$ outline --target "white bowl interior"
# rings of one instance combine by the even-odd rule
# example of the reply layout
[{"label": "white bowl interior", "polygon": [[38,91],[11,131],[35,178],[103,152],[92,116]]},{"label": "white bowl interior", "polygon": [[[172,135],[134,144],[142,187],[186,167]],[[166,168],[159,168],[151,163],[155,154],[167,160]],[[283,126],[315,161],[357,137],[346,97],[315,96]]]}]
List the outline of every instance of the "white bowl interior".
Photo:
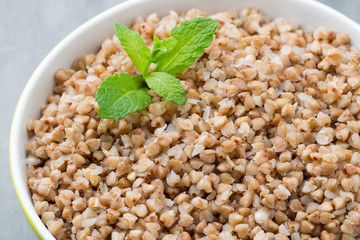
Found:
[{"label": "white bowl interior", "polygon": [[82,25],[69,35],[55,47],[41,63],[35,71],[26,86],[19,101],[14,117],[11,132],[10,148],[11,166],[14,184],[20,201],[28,218],[39,234],[45,239],[54,239],[43,224],[33,208],[29,191],[26,184],[25,147],[28,140],[26,129],[27,120],[40,118],[40,109],[46,102],[47,95],[52,94],[53,84],[53,73],[60,68],[68,68],[74,59],[86,53],[96,52],[103,40],[107,37],[111,37],[114,32],[114,23],[119,23],[127,25],[131,24],[132,20],[139,15],[145,17],[152,13],[156,13],[160,16],[165,14],[172,10],[178,12],[195,8],[212,13],[228,10],[238,11],[245,7],[257,7],[270,19],[282,17],[292,22],[299,23],[304,29],[313,30],[321,24],[336,31],[347,33],[351,38],[353,45],[360,47],[360,26],[340,13],[324,5],[312,0],[220,0],[170,0],[131,0],[118,5],[104,12]]}]

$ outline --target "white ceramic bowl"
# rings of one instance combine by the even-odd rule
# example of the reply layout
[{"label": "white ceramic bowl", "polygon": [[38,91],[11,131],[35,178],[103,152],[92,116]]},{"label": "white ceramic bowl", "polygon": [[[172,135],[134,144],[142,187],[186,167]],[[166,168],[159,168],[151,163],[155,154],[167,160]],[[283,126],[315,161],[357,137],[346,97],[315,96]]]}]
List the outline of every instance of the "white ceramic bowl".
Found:
[{"label": "white ceramic bowl", "polygon": [[27,120],[39,118],[41,106],[45,105],[47,96],[52,93],[53,85],[53,73],[60,68],[68,68],[75,58],[86,53],[96,52],[103,40],[114,33],[114,22],[129,25],[135,17],[140,16],[144,17],[152,13],[158,13],[160,16],[167,13],[171,10],[178,11],[187,10],[191,8],[197,8],[212,13],[227,10],[239,10],[245,7],[257,7],[269,18],[283,17],[290,21],[298,23],[305,29],[313,30],[318,26],[323,25],[333,30],[347,33],[355,46],[360,47],[360,26],[356,23],[338,12],[324,5],[313,0],[214,0],[131,0],[120,4],[98,15],[76,29],[64,39],[50,52],[33,73],[26,86],[17,105],[11,130],[10,145],[10,164],[13,181],[18,198],[26,216],[40,239],[55,239],[41,221],[34,209],[26,182],[25,148],[28,137],[26,129]]}]

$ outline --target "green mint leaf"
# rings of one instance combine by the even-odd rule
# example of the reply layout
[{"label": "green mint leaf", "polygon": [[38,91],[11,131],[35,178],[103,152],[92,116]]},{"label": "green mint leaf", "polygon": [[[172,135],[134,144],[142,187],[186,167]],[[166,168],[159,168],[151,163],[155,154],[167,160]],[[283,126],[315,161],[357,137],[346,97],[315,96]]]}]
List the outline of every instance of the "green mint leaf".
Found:
[{"label": "green mint leaf", "polygon": [[145,85],[143,80],[141,76],[137,75],[133,76],[123,73],[119,74],[116,74],[105,79],[100,85],[97,92],[95,99],[99,106],[98,116],[101,118],[110,119],[120,119],[131,113],[141,110],[151,103],[151,96],[147,94],[148,89]]},{"label": "green mint leaf", "polygon": [[175,77],[174,76],[164,72],[154,72],[149,75],[150,76],[145,77],[145,80],[148,86],[167,101],[171,101],[179,105],[185,105],[184,89],[179,80]]},{"label": "green mint leaf", "polygon": [[182,72],[188,67],[194,63],[196,59],[202,56],[204,52],[204,48],[209,47],[213,40],[213,36],[218,26],[218,21],[207,18],[195,18],[188,20],[181,23],[171,30],[171,36],[177,40],[176,44],[173,50],[162,57],[158,63],[155,70],[157,72],[166,72],[172,75],[176,76]]},{"label": "green mint leaf", "polygon": [[[115,24],[115,28],[116,30],[115,34],[119,39],[122,46],[134,64],[141,73],[145,75],[147,74],[147,70],[149,63],[149,61],[144,55],[150,56],[150,49],[147,48],[143,40],[138,32],[135,32],[131,30],[127,27],[123,25],[117,24]],[[141,54],[137,53],[139,52],[143,53]]]},{"label": "green mint leaf", "polygon": [[155,34],[153,37],[154,45],[153,49],[160,46],[160,40]]},{"label": "green mint leaf", "polygon": [[161,41],[160,44],[168,50],[166,51],[170,51],[169,52],[173,50],[175,48],[177,41],[175,38],[171,37],[167,38],[166,38]]},{"label": "green mint leaf", "polygon": [[137,51],[137,53],[145,58],[149,61],[151,60],[150,53],[149,49],[145,46],[141,48]]},{"label": "green mint leaf", "polygon": [[161,41],[159,39],[155,34],[154,37],[154,45],[151,54],[151,62],[156,63],[160,61],[165,55],[167,53],[174,49],[175,46],[177,41],[176,40],[175,38],[169,37],[171,38],[166,38]]}]

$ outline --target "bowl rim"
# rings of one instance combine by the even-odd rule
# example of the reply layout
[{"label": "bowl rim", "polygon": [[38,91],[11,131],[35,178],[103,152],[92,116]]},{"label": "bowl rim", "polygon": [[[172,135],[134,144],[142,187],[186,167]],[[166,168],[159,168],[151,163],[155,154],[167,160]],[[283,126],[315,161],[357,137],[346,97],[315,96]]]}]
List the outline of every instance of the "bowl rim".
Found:
[{"label": "bowl rim", "polygon": [[[11,176],[16,195],[23,211],[38,239],[55,239],[41,221],[34,208],[33,204],[26,191],[26,189],[19,189],[17,185],[21,184],[20,171],[19,159],[16,153],[17,149],[14,144],[18,139],[18,133],[23,126],[19,124],[19,122],[22,111],[26,105],[25,98],[31,95],[31,90],[37,79],[41,74],[47,62],[63,48],[68,46],[73,40],[85,30],[92,27],[96,23],[100,21],[107,16],[107,15],[138,4],[150,2],[150,0],[124,0],[124,1],[109,8],[95,15],[74,29],[51,49],[49,53],[45,56],[35,69],[26,83],[20,96],[13,115],[10,132],[9,143],[9,159]],[[360,25],[352,19],[329,6],[315,0],[282,0],[285,1],[290,1],[295,3],[308,5],[306,7],[320,8],[334,16],[341,18],[351,27],[360,31]],[[33,206],[29,210],[27,206]]]}]

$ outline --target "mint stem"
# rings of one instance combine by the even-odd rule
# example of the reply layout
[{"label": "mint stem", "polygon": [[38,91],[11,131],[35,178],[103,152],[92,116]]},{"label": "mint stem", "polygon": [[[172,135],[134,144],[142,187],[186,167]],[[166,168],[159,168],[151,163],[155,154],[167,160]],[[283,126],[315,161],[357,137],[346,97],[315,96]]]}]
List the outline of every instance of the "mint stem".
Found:
[{"label": "mint stem", "polygon": [[149,60],[148,63],[145,65],[144,70],[143,76],[144,78],[149,76],[148,75],[149,68],[151,64],[151,63]]}]

